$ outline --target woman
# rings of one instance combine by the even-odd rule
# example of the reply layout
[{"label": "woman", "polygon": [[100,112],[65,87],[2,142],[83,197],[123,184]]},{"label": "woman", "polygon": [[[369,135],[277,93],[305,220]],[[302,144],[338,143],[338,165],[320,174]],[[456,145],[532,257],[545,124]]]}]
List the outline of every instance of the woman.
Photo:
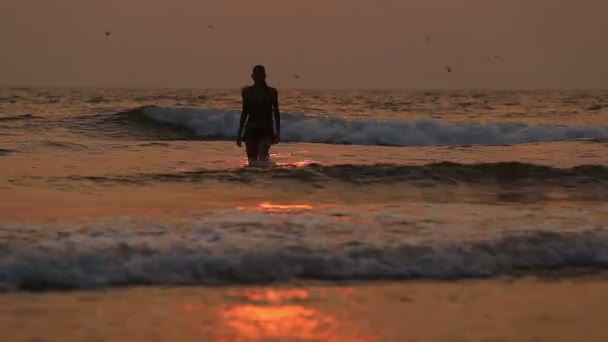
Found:
[{"label": "woman", "polygon": [[[237,145],[241,148],[243,140],[245,142],[247,155],[250,165],[265,164],[269,163],[269,150],[271,145],[279,142],[280,138],[280,113],[278,103],[278,93],[276,89],[268,86],[266,82],[266,74],[264,66],[258,65],[253,68],[252,77],[254,85],[243,88],[242,93],[243,104],[239,127],[237,135]],[[276,129],[273,129],[273,118]]]}]

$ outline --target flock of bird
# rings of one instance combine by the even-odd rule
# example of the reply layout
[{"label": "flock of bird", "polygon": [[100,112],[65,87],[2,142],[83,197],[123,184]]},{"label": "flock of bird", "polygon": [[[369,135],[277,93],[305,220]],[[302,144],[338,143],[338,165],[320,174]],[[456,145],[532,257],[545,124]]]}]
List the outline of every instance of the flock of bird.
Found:
[{"label": "flock of bird", "polygon": [[[104,31],[106,39],[107,39],[112,35],[112,31],[108,30]],[[445,66],[445,71],[449,73],[452,73],[453,69],[449,66]],[[299,74],[295,74],[291,76],[296,80],[300,80],[300,76]],[[498,55],[493,55],[492,58],[494,60],[500,59],[502,57]],[[210,23],[207,27],[210,30],[212,30],[216,27]],[[431,43],[431,37],[426,37],[425,40],[427,43]]]}]

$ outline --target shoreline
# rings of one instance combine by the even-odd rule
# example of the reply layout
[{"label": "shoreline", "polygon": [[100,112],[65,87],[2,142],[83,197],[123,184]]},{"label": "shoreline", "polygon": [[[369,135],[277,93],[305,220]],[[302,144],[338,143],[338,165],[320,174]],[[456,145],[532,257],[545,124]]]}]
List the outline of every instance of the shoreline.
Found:
[{"label": "shoreline", "polygon": [[48,293],[0,293],[0,330],[8,332],[5,336],[12,341],[31,341],[37,339],[47,341],[117,340],[126,338],[131,341],[263,341],[267,340],[382,341],[418,340],[423,341],[603,341],[608,337],[603,320],[608,312],[608,281],[591,278],[565,278],[555,281],[524,278],[515,280],[503,279],[448,282],[386,282],[336,285],[315,283],[262,286],[193,287],[154,287]]},{"label": "shoreline", "polygon": [[0,327],[10,341],[31,341],[37,339],[47,341],[117,340],[127,338],[131,341],[201,341],[285,341],[399,341],[406,340],[429,341],[603,341],[606,337],[603,319],[608,313],[608,281],[590,278],[548,281],[529,278],[513,280],[480,280],[449,282],[431,282],[427,281],[400,283],[388,282],[335,285],[318,283],[294,284],[270,286],[186,287],[155,287],[52,293],[0,293]]}]

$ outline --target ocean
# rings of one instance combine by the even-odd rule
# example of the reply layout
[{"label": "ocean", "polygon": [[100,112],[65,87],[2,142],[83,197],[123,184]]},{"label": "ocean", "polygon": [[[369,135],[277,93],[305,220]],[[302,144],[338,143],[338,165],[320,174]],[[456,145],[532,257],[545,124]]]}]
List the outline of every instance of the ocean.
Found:
[{"label": "ocean", "polygon": [[[395,315],[414,300],[390,299],[404,291],[459,286],[457,293],[487,291],[488,283],[501,288],[516,280],[520,292],[543,284],[520,285],[532,276],[571,279],[604,274],[608,266],[608,90],[532,91],[279,90],[282,119],[282,141],[271,148],[271,157],[279,167],[264,169],[246,167],[245,151],[234,144],[241,107],[239,89],[217,90],[175,89],[30,88],[0,88],[0,300],[5,306],[3,331],[14,331],[13,341],[146,340],[259,340],[401,340],[405,329],[393,317],[382,323],[369,317],[368,307],[360,301],[347,301],[358,293],[380,312],[394,304]],[[111,322],[110,316],[132,311],[151,316],[155,306],[145,297],[168,301],[167,296],[182,304],[161,304],[174,311],[166,319],[167,328]],[[114,314],[82,318],[75,330],[57,320],[56,312],[78,312],[85,317],[91,304]],[[337,321],[339,306],[357,305],[360,316],[340,319],[363,324],[367,334]],[[453,302],[450,292],[439,289],[440,303]],[[175,326],[175,317],[187,317],[187,328]],[[479,340],[450,332],[454,340]],[[435,331],[434,340],[449,340]],[[428,340],[408,330],[409,337]],[[562,297],[562,288],[548,291]],[[513,332],[496,328],[489,333]],[[290,303],[275,306],[282,298]],[[335,307],[322,312],[325,304]]]}]

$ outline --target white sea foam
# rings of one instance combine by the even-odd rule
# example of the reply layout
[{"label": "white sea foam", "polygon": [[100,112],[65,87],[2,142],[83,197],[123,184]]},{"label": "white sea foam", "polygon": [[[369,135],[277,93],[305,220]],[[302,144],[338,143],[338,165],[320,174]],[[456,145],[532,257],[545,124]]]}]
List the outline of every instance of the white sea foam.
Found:
[{"label": "white sea foam", "polygon": [[[382,280],[435,279],[439,280],[489,277],[519,273],[532,274],[575,268],[608,269],[608,231],[596,228],[573,230],[549,221],[542,226],[531,224],[509,231],[475,234],[474,238],[461,238],[471,234],[471,226],[463,222],[446,224],[431,223],[424,220],[416,223],[404,221],[402,211],[397,208],[376,213],[352,213],[347,216],[338,211],[321,214],[297,207],[298,215],[264,212],[213,212],[188,223],[170,224],[131,219],[100,221],[82,226],[70,227],[59,224],[0,227],[4,237],[0,249],[0,290],[76,288],[91,288],[138,285],[247,284],[294,280]],[[25,240],[18,237],[26,232],[31,238]]]},{"label": "white sea foam", "polygon": [[[292,142],[369,145],[408,146],[453,145],[505,145],[566,140],[608,138],[608,127],[549,125],[530,125],[523,123],[495,123],[481,124],[473,123],[449,124],[434,120],[357,120],[334,116],[315,116],[298,113],[284,113],[282,121],[282,140]],[[147,118],[159,124],[165,124],[188,129],[198,137],[212,139],[234,139],[237,130],[240,113],[236,111],[205,109],[182,109],[150,106],[142,108],[141,113]]]}]

